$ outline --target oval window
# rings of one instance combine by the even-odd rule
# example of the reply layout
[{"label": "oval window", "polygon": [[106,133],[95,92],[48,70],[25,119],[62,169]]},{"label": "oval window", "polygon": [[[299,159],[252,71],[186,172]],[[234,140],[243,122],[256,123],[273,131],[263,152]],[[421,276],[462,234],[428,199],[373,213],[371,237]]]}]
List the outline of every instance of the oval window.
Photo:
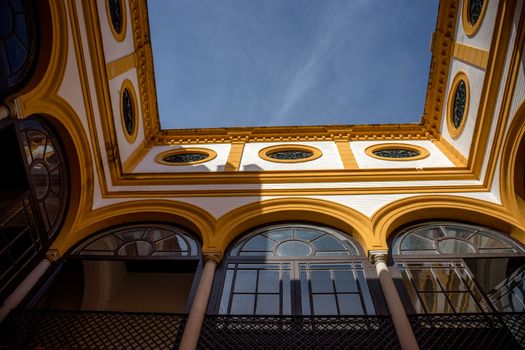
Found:
[{"label": "oval window", "polygon": [[130,80],[126,79],[123,83],[121,88],[120,99],[120,105],[121,121],[124,133],[125,136],[129,143],[133,143],[135,141],[137,134],[137,105],[135,91],[132,84]]},{"label": "oval window", "polygon": [[259,155],[262,159],[273,162],[281,162],[285,163],[298,162],[310,161],[319,158],[322,154],[320,150],[316,148],[310,146],[300,145],[278,145],[276,146],[266,147],[259,152]]},{"label": "oval window", "polygon": [[201,148],[180,148],[182,149],[171,150],[158,154],[155,158],[155,162],[165,165],[191,165],[203,163],[211,160],[215,158],[217,153],[212,150]]},{"label": "oval window", "polygon": [[391,160],[395,161],[404,160],[417,160],[422,159],[428,156],[429,152],[425,149],[421,147],[412,145],[404,144],[390,143],[392,144],[383,144],[375,145],[368,147],[365,151],[368,156],[378,159],[385,160]]},{"label": "oval window", "polygon": [[455,139],[460,136],[464,128],[467,117],[469,102],[469,85],[467,77],[465,73],[459,72],[456,76],[451,86],[448,102],[447,119],[448,130],[451,137]]}]

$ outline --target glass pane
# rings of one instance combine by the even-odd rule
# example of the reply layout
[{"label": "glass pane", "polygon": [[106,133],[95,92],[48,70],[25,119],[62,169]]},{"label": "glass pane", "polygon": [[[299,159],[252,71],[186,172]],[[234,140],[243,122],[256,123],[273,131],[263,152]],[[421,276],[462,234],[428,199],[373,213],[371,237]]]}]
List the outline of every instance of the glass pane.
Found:
[{"label": "glass pane", "polygon": [[494,305],[498,311],[503,312],[525,312],[525,306],[522,300],[518,296],[518,295],[513,293],[509,293],[502,298],[495,302],[494,301]]},{"label": "glass pane", "polygon": [[231,286],[233,278],[233,271],[229,269],[226,273],[225,280],[223,288],[223,292],[221,298],[219,309],[219,314],[227,314],[228,312],[228,305],[230,296]]},{"label": "glass pane", "polygon": [[263,235],[271,239],[279,242],[280,241],[293,238],[292,237],[292,230],[291,228],[288,228],[284,229],[277,229],[273,230],[263,233]]},{"label": "glass pane", "polygon": [[363,315],[364,313],[362,306],[361,301],[359,294],[337,294],[337,298],[339,305],[340,315]]},{"label": "glass pane", "polygon": [[248,241],[242,248],[242,251],[271,251],[274,245],[276,243],[262,236],[256,236]]},{"label": "glass pane", "polygon": [[401,249],[404,250],[408,249],[411,250],[418,250],[422,249],[427,250],[435,249],[435,244],[434,240],[428,238],[413,234],[409,234],[404,238],[402,243],[401,245]]},{"label": "glass pane", "polygon": [[475,253],[474,247],[470,244],[460,240],[451,238],[452,239],[445,239],[438,242],[438,247],[441,252],[445,254],[458,254],[471,253]]},{"label": "glass pane", "polygon": [[338,315],[335,295],[331,294],[323,294],[321,295],[312,295],[313,300],[314,314],[317,315]]},{"label": "glass pane", "polygon": [[157,241],[171,236],[175,234],[174,233],[170,231],[162,229],[152,228],[154,229],[148,229],[145,238],[151,241]]},{"label": "glass pane", "polygon": [[331,275],[330,271],[311,271],[310,274],[311,285],[312,289],[312,293],[334,293]]},{"label": "glass pane", "polygon": [[279,304],[280,294],[272,294],[268,295],[266,294],[264,295],[258,295],[257,297],[256,314],[261,315],[279,315]]},{"label": "glass pane", "polygon": [[231,307],[230,314],[243,315],[243,314],[250,315],[254,314],[254,308],[255,296],[250,294],[234,294],[232,299],[232,303]]},{"label": "glass pane", "polygon": [[53,169],[60,163],[59,158],[55,151],[54,146],[50,143],[48,143],[45,150],[44,158],[47,163],[49,167],[49,169]]},{"label": "glass pane", "polygon": [[422,269],[420,270],[410,270],[410,272],[413,277],[413,282],[415,286],[418,291],[442,291],[438,284],[433,275],[431,269]]},{"label": "glass pane", "polygon": [[454,313],[454,310],[450,306],[446,298],[444,293],[420,293],[420,296],[426,308],[428,313]]},{"label": "glass pane", "polygon": [[279,278],[279,271],[267,271],[263,270],[259,271],[258,292],[261,293],[280,293]]},{"label": "glass pane", "polygon": [[478,313],[482,312],[477,305],[471,294],[467,292],[461,293],[447,293],[447,294],[452,305],[456,312],[457,313]]},{"label": "glass pane", "polygon": [[447,225],[443,227],[445,230],[448,237],[455,237],[463,239],[468,239],[472,234],[476,233],[477,230],[458,226]]},{"label": "glass pane", "polygon": [[114,250],[118,248],[118,247],[122,242],[121,240],[116,237],[112,235],[109,235],[95,241],[85,248],[85,250]]},{"label": "glass pane", "polygon": [[37,163],[31,169],[31,174],[37,197],[41,199],[47,194],[49,186],[49,175],[46,168],[43,164]]},{"label": "glass pane", "polygon": [[55,168],[50,174],[49,179],[50,183],[50,187],[52,191],[61,196],[62,195],[61,176],[60,168]]},{"label": "glass pane", "polygon": [[342,250],[346,250],[347,248],[339,241],[335,238],[329,235],[325,235],[311,242],[315,245],[317,250],[323,251],[325,250],[329,251]]},{"label": "glass pane", "polygon": [[118,232],[114,234],[125,241],[130,241],[142,238],[144,234],[144,229],[133,229],[124,231]]},{"label": "glass pane", "polygon": [[151,244],[147,241],[141,240],[130,242],[123,245],[118,251],[118,255],[125,256],[149,256],[153,252],[153,248]]},{"label": "glass pane", "polygon": [[482,233],[479,233],[467,240],[475,246],[481,248],[508,248],[511,246],[510,245],[503,241],[495,239],[486,235]]},{"label": "glass pane", "polygon": [[412,231],[412,234],[417,234],[423,237],[429,238],[432,239],[436,239],[445,237],[445,235],[443,231],[442,231],[440,227],[424,227],[426,228],[419,229],[415,231]]},{"label": "glass pane", "polygon": [[367,315],[368,314],[375,314],[375,310],[368,286],[367,279],[366,279],[363,271],[357,271],[356,273],[357,275],[359,286],[361,290],[361,295],[363,299],[365,306]]},{"label": "glass pane", "polygon": [[435,255],[440,254],[435,250],[412,250],[414,251],[408,250],[404,250],[403,252],[402,250],[402,255]]},{"label": "glass pane", "polygon": [[311,314],[310,305],[310,294],[308,282],[308,279],[306,271],[300,271],[300,279],[301,297],[302,315],[309,315]]},{"label": "glass pane", "polygon": [[290,315],[291,313],[291,292],[290,277],[290,273],[287,271],[283,271],[282,286],[283,310],[283,314],[286,315]]},{"label": "glass pane", "polygon": [[188,247],[185,241],[180,236],[176,235],[162,240],[155,243],[156,249],[156,250],[163,251],[188,251]]},{"label": "glass pane", "polygon": [[276,251],[277,255],[282,256],[308,256],[312,254],[312,250],[310,246],[306,243],[301,241],[295,240],[289,240],[291,241],[286,241],[282,243],[277,247]]},{"label": "glass pane", "polygon": [[425,312],[417,295],[413,287],[409,277],[406,271],[401,271],[401,273],[403,281],[405,288],[408,293],[413,306],[416,313],[425,313]]},{"label": "glass pane", "polygon": [[236,276],[234,292],[255,292],[257,277],[257,270],[238,270]]},{"label": "glass pane", "polygon": [[247,252],[242,252],[238,255],[241,256],[251,256],[266,257],[270,257],[274,256],[273,252],[261,252],[249,251],[245,251]]},{"label": "glass pane", "polygon": [[325,233],[320,231],[304,228],[295,228],[295,238],[296,238],[309,241],[319,237],[320,236]]},{"label": "glass pane", "polygon": [[467,288],[461,280],[461,279],[458,275],[455,270],[451,269],[434,269],[434,272],[439,280],[444,290],[449,291],[464,291],[468,290]]},{"label": "glass pane", "polygon": [[38,131],[34,130],[29,130],[27,133],[30,149],[34,160],[41,159],[42,159],[44,154],[46,142],[46,136],[42,133]]},{"label": "glass pane", "polygon": [[356,283],[354,275],[352,271],[333,271],[334,280],[335,284],[336,292],[340,293],[343,292],[358,292],[357,283]]},{"label": "glass pane", "polygon": [[50,225],[54,224],[58,216],[60,207],[61,199],[51,192],[46,198],[44,201],[49,220],[50,220]]},{"label": "glass pane", "polygon": [[331,251],[333,252],[328,251],[325,251],[321,252],[317,252],[316,251],[315,256],[347,256],[352,254],[350,253],[354,253],[355,255],[355,252],[349,251]]}]

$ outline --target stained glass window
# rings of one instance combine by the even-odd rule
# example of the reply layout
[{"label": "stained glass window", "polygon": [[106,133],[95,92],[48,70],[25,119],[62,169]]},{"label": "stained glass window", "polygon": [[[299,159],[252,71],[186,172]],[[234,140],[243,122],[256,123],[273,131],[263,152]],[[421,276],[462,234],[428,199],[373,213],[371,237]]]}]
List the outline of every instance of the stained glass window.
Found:
[{"label": "stained glass window", "polygon": [[196,240],[184,231],[180,229],[164,225],[147,224],[149,225],[135,225],[116,229],[96,235],[85,242],[73,251],[72,255],[95,256],[147,257],[194,257],[199,255],[199,249]]},{"label": "stained glass window", "polygon": [[217,308],[219,314],[258,315],[353,315],[374,314],[375,310],[365,275],[365,265],[367,261],[352,239],[334,230],[310,225],[289,224],[260,229],[240,240],[230,251],[226,259],[224,273],[224,283],[220,294]]},{"label": "stained glass window", "polygon": [[134,104],[133,99],[130,92],[127,88],[124,88],[124,91],[122,95],[122,110],[125,127],[126,132],[131,136],[134,132],[135,124]]},{"label": "stained glass window", "polygon": [[313,156],[313,152],[305,150],[285,150],[281,151],[277,151],[266,153],[269,158],[280,160],[296,160],[305,159],[309,158]]},{"label": "stained glass window", "polygon": [[377,156],[385,158],[411,158],[416,157],[420,155],[420,152],[416,150],[411,149],[399,148],[386,148],[388,149],[383,149],[375,150],[371,152]]},{"label": "stained glass window", "polygon": [[121,0],[106,0],[110,3],[108,3],[109,7],[109,11],[111,22],[116,33],[120,34],[122,32],[123,22]]},{"label": "stained glass window", "polygon": [[67,169],[62,151],[59,143],[53,132],[40,121],[36,120],[26,120],[21,124],[22,134],[22,142],[24,147],[26,160],[28,165],[33,185],[41,214],[44,227],[50,238],[55,233],[65,212],[65,206],[68,190],[68,180]]},{"label": "stained glass window", "polygon": [[177,153],[169,155],[166,156],[162,158],[165,161],[171,163],[189,163],[196,162],[204,160],[209,157],[209,155],[205,153],[191,152],[183,153]]},{"label": "stained glass window", "polygon": [[482,0],[470,0],[469,2],[469,6],[468,10],[469,10],[468,14],[470,23],[473,25],[475,25],[479,19],[481,15],[484,3],[484,1]]},{"label": "stained glass window", "polygon": [[463,120],[466,106],[466,95],[467,97],[466,85],[464,81],[460,80],[457,86],[454,94],[452,119],[454,127],[457,129],[460,127]]}]

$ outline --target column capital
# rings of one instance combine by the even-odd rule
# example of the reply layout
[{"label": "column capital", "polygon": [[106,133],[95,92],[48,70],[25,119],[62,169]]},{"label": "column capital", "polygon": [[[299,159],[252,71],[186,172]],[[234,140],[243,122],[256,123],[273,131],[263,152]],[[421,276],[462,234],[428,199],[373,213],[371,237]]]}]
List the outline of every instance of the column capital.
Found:
[{"label": "column capital", "polygon": [[368,252],[370,261],[374,264],[376,264],[380,262],[382,262],[386,264],[388,257],[388,250],[369,250]]},{"label": "column capital", "polygon": [[218,265],[222,259],[222,251],[221,251],[217,249],[207,249],[202,251],[203,258],[205,262],[211,261]]},{"label": "column capital", "polygon": [[60,258],[60,254],[58,250],[56,249],[48,249],[45,254],[45,258],[51,262],[53,263],[54,262],[58,261]]}]

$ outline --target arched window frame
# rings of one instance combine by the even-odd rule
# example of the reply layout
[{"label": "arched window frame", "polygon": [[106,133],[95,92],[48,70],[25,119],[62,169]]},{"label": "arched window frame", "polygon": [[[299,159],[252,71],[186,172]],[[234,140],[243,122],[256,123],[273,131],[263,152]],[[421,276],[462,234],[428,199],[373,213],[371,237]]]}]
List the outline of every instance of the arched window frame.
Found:
[{"label": "arched window frame", "polygon": [[[354,273],[354,280],[357,287],[355,294],[361,298],[361,313],[346,313],[341,310],[339,300],[336,305],[339,315],[360,315],[387,314],[386,307],[383,302],[382,295],[377,279],[369,277],[376,277],[375,268],[369,261],[360,245],[348,235],[328,227],[307,223],[279,223],[252,230],[245,234],[231,244],[227,251],[215,278],[211,302],[208,308],[208,313],[230,315],[241,315],[241,313],[232,312],[233,291],[236,287],[233,278],[241,269],[257,270],[256,281],[262,280],[260,271],[275,270],[279,270],[279,291],[268,292],[279,296],[279,312],[258,313],[254,304],[253,314],[247,313],[243,315],[294,315],[301,316],[315,315],[333,316],[338,314],[322,314],[314,312],[313,295],[317,293],[313,291],[310,276],[313,271],[329,271],[332,277],[332,281],[335,298],[338,292],[335,286],[336,282],[333,276],[340,266],[345,272],[350,271]],[[296,256],[292,257],[274,256],[234,256],[236,248],[245,244],[251,239],[265,232],[288,227],[314,229],[330,234],[340,235],[356,248],[356,255],[324,256]],[[309,300],[300,299],[302,287],[305,280],[308,285]],[[287,313],[284,300],[287,290],[290,296],[289,302],[291,305]],[[289,273],[289,286],[285,287],[285,272]],[[307,313],[304,312],[305,303],[310,305]],[[230,299],[225,311],[225,297]],[[267,293],[263,291],[256,290],[256,295]],[[304,273],[308,277],[304,279],[299,275]],[[226,280],[229,273],[232,277],[231,281]]]},{"label": "arched window frame", "polygon": [[[478,310],[470,309],[472,298],[463,311],[454,310],[454,304],[450,303],[452,309],[446,312],[469,313],[498,312],[497,308],[478,284],[475,276],[470,270],[464,259],[515,258],[525,258],[525,248],[512,238],[500,232],[483,226],[449,221],[431,221],[433,222],[416,223],[405,228],[391,238],[390,243],[391,248],[390,252],[396,267],[394,274],[397,279],[401,281],[405,288],[401,288],[401,296],[408,313],[435,313],[428,310],[422,297],[425,293],[438,294],[443,294],[443,298],[448,302],[452,300],[447,296],[455,293],[469,293],[474,300]],[[466,228],[476,232],[466,237],[471,238],[474,234],[482,233],[507,244],[515,250],[514,252],[494,252],[480,253],[479,250],[473,253],[439,254],[400,254],[400,247],[406,237],[415,231],[425,228],[451,226]],[[418,280],[425,277],[425,273],[430,273],[427,277],[428,282],[432,281],[435,288],[431,292],[417,288],[418,282],[414,281],[413,271],[418,271],[419,276],[414,279]],[[453,276],[454,282],[450,279],[444,284],[441,279],[443,275]],[[521,276],[525,269],[521,268],[509,276]],[[456,291],[449,287],[456,284]],[[501,281],[498,285],[505,285]]]}]

